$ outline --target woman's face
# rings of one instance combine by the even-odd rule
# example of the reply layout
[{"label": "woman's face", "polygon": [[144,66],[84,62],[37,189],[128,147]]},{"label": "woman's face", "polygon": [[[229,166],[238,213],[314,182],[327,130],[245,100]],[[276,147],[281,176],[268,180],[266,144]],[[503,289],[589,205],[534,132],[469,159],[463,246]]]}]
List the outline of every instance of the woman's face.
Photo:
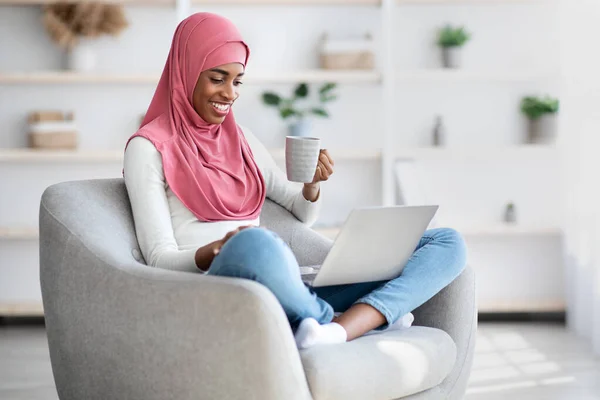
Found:
[{"label": "woman's face", "polygon": [[221,124],[230,110],[233,103],[239,96],[239,92],[241,84],[241,79],[244,73],[244,65],[237,63],[232,63],[223,65],[201,72],[195,87],[193,95],[193,104],[194,108],[200,117],[209,124]]}]

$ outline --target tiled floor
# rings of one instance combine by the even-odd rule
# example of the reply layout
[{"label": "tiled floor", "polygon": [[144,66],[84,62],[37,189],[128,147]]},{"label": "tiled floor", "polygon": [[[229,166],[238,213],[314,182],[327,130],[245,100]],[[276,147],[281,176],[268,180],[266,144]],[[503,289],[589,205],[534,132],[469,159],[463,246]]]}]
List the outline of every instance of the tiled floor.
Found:
[{"label": "tiled floor", "polygon": [[[591,356],[589,346],[569,333],[561,325],[528,323],[510,324],[481,323],[479,331],[476,356],[466,400],[600,400],[600,359]],[[0,400],[56,400],[57,396],[53,383],[44,329],[39,327],[0,328]]]},{"label": "tiled floor", "polygon": [[564,326],[556,324],[480,324],[475,359],[466,400],[600,400],[600,358],[592,356],[590,345],[565,330]]}]

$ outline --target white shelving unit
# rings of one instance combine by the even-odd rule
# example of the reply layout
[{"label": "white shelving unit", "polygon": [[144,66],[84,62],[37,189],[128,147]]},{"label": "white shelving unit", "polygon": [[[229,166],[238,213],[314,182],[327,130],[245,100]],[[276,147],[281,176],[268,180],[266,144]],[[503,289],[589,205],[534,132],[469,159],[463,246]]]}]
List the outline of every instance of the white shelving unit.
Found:
[{"label": "white shelving unit", "polygon": [[[501,162],[516,160],[556,160],[560,157],[559,149],[549,146],[514,145],[489,148],[422,148],[418,147],[396,148],[393,138],[399,134],[396,123],[402,116],[397,107],[397,85],[448,84],[553,82],[558,76],[557,71],[440,69],[400,70],[396,68],[393,56],[396,34],[394,17],[399,9],[427,5],[451,5],[455,4],[486,5],[547,3],[551,0],[189,0],[107,0],[110,2],[139,7],[153,7],[157,6],[174,8],[180,18],[187,16],[194,5],[261,6],[368,6],[378,10],[382,50],[378,71],[327,71],[323,70],[269,71],[248,69],[244,82],[251,85],[330,82],[357,85],[373,85],[381,90],[382,104],[382,149],[331,149],[337,160],[379,162],[382,185],[381,202],[384,206],[395,204],[395,180],[392,167],[396,160],[410,160],[416,162],[480,161]],[[159,73],[78,73],[42,70],[29,72],[9,71],[0,72],[0,85],[8,86],[27,85],[156,85]],[[26,149],[0,149],[0,165],[20,163],[37,164],[61,164],[122,163],[123,150],[38,151]],[[561,235],[560,227],[511,226],[496,224],[484,224],[476,227],[455,227],[465,235],[491,237],[552,236]],[[33,227],[0,227],[0,241],[37,240],[39,231]],[[4,304],[0,298],[0,315],[38,315],[42,313],[41,304]],[[38,6],[55,2],[53,0],[0,0],[0,6]],[[497,302],[488,307],[500,311],[522,311],[527,305]],[[529,304],[529,309],[546,310],[562,307],[560,300],[552,303]],[[339,233],[339,227],[317,227],[316,231],[332,239]],[[284,157],[284,149],[270,149],[271,155],[280,162]]]}]

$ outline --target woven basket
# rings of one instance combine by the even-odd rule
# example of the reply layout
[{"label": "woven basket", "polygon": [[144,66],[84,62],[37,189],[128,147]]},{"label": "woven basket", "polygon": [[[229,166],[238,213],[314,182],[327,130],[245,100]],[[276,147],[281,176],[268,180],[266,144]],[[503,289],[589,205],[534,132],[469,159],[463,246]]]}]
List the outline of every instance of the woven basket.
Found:
[{"label": "woven basket", "polygon": [[335,70],[352,69],[369,70],[374,68],[374,55],[370,52],[358,52],[352,53],[325,54],[321,54],[321,68],[330,70],[337,69]]},{"label": "woven basket", "polygon": [[41,133],[37,133],[29,132],[29,144],[31,148],[44,149],[65,149],[72,150],[77,148],[78,140],[77,132],[63,132]]},{"label": "woven basket", "polygon": [[370,70],[375,68],[375,60],[371,35],[367,34],[364,38],[349,40],[329,40],[327,33],[321,37],[320,60],[321,68],[332,70]]}]

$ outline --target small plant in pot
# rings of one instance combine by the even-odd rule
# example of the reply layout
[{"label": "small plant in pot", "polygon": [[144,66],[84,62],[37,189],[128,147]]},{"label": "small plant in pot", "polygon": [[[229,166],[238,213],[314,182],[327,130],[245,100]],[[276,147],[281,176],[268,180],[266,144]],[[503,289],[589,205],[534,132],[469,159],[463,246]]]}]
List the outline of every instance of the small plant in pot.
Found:
[{"label": "small plant in pot", "polygon": [[554,142],[557,130],[557,122],[556,115],[559,109],[559,100],[549,96],[542,97],[530,96],[526,96],[521,101],[521,112],[528,118],[528,143],[534,143],[549,144]]},{"label": "small plant in pot", "polygon": [[462,64],[462,48],[466,42],[471,39],[471,34],[466,31],[464,27],[454,27],[448,24],[439,30],[437,39],[437,43],[441,50],[442,61],[444,68],[459,68]]},{"label": "small plant in pot", "polygon": [[285,98],[274,92],[263,92],[262,97],[263,103],[268,106],[276,107],[281,118],[285,121],[291,120],[292,122],[289,126],[291,136],[311,136],[311,127],[309,117],[311,115],[327,118],[329,114],[324,106],[338,97],[332,92],[336,85],[335,83],[324,83],[318,90],[318,106],[300,107],[296,104],[300,101],[307,101],[310,93],[309,87],[307,83],[301,83],[294,89],[292,97]]}]

